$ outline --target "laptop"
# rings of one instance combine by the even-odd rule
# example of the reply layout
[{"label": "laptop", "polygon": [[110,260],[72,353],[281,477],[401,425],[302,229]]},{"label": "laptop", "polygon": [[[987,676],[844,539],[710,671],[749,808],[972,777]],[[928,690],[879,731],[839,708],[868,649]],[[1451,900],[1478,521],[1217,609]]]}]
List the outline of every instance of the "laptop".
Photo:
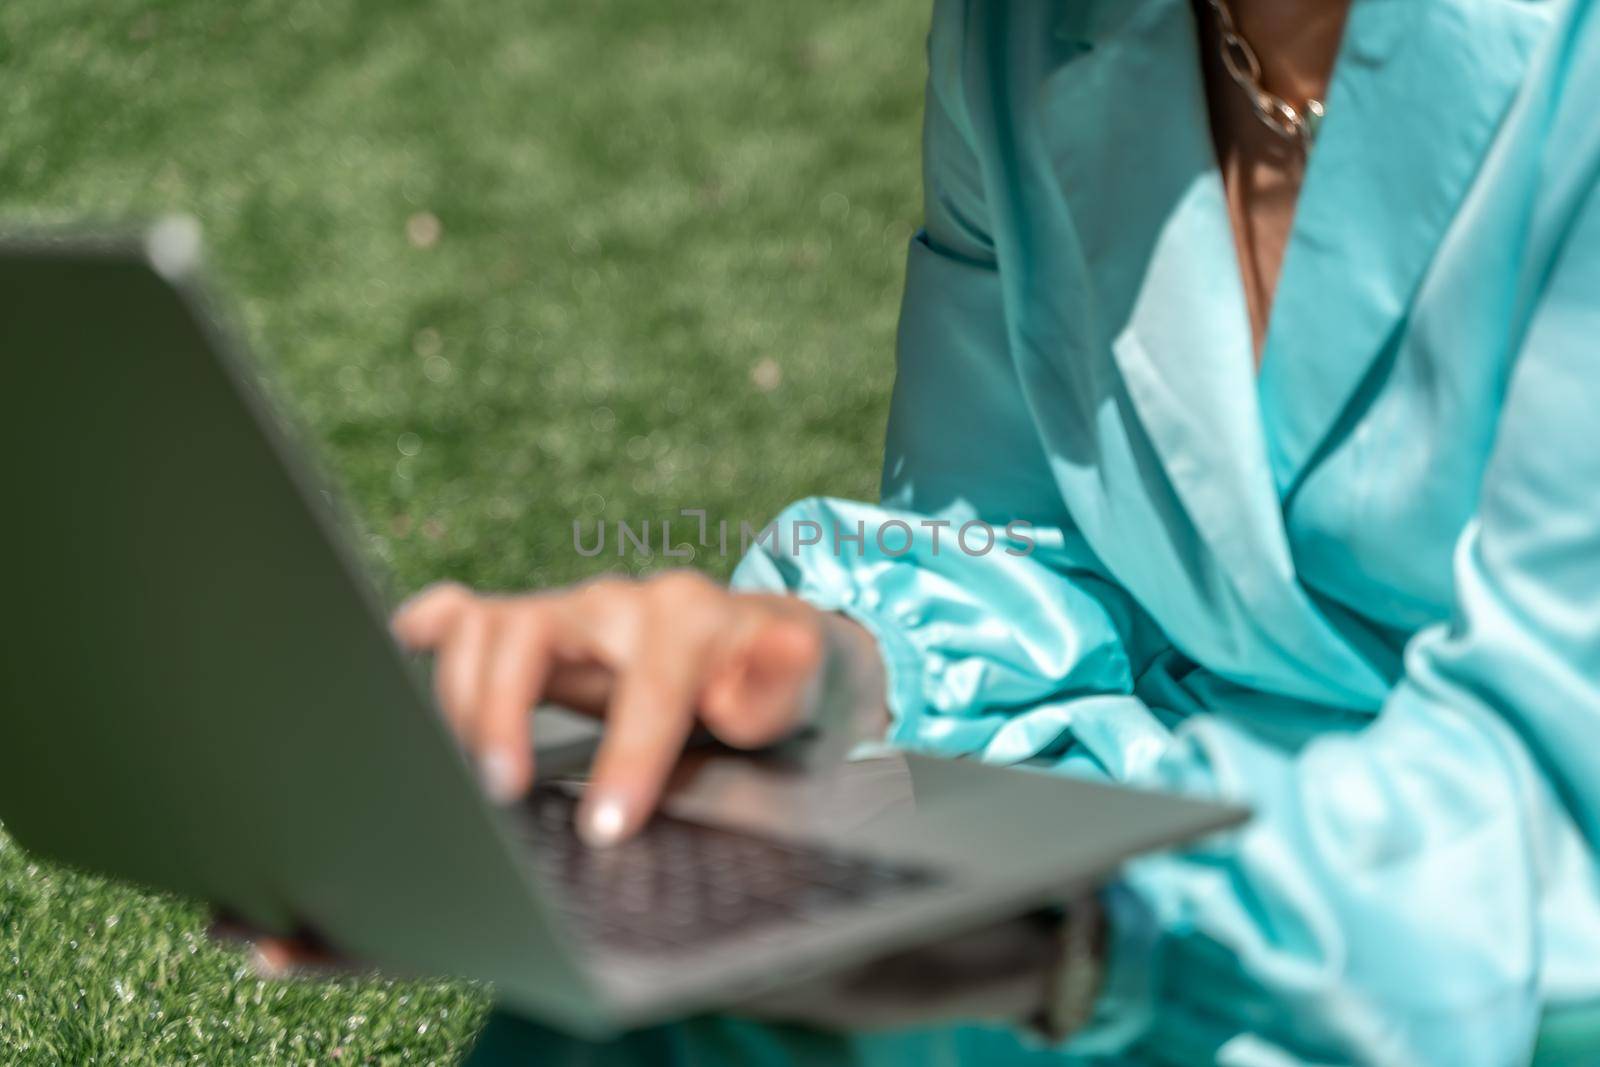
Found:
[{"label": "laptop", "polygon": [[[266,932],[311,934],[343,957],[397,975],[452,975],[491,982],[502,1005],[573,1033],[596,1035],[705,1010],[735,1010],[742,1000],[1061,901],[1106,879],[1126,858],[1237,824],[1240,808],[1020,770],[888,751],[855,760],[821,738],[751,755],[702,746],[684,758],[662,811],[635,840],[602,852],[585,849],[572,829],[584,750],[582,733],[538,715],[534,732],[562,756],[539,760],[543,781],[525,801],[498,809],[487,802],[413,665],[390,639],[385,605],[335,504],[290,438],[197,281],[200,238],[194,222],[173,218],[141,233],[0,238],[0,333],[9,401],[0,428],[7,505],[3,528],[7,614],[16,621],[0,667],[0,820],[26,848],[82,868],[202,900]],[[881,698],[831,691],[829,702]]]}]

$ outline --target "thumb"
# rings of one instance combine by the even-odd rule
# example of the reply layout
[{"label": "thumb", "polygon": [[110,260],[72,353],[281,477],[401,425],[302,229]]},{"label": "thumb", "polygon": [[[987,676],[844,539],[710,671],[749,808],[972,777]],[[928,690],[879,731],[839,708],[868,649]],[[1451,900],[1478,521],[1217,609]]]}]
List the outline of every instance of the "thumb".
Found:
[{"label": "thumb", "polygon": [[800,727],[813,686],[820,675],[824,657],[824,642],[818,617],[784,617],[763,609],[736,639],[730,652],[710,672],[702,696],[701,717],[707,727],[723,742],[736,747],[753,748],[773,743]]}]

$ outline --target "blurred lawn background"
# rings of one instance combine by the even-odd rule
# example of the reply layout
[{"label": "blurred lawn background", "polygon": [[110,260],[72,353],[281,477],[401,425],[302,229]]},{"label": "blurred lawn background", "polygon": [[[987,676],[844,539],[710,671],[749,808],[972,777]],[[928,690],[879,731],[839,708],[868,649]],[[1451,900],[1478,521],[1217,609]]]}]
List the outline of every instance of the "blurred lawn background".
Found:
[{"label": "blurred lawn background", "polygon": [[[204,224],[213,274],[264,364],[275,396],[312,437],[398,593],[445,576],[501,588],[567,582],[623,562],[574,552],[572,522],[675,518],[680,506],[759,526],[789,500],[806,494],[874,495],[904,248],[915,223],[925,0],[814,0],[806,5],[523,0],[143,0],[11,0],[0,8],[0,222],[10,227],[188,211]],[[0,1061],[81,1064],[453,1062],[468,1046],[488,1006],[485,992],[459,985],[364,981],[259,983],[238,954],[205,941],[203,909],[53,868],[0,837]],[[734,560],[702,557],[694,565],[725,576]]]}]

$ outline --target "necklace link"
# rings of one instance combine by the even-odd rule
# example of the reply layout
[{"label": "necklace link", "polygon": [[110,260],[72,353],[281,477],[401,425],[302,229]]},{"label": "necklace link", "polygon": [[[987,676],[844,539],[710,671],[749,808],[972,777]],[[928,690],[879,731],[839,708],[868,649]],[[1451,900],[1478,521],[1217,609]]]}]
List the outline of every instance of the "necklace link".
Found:
[{"label": "necklace link", "polygon": [[1308,99],[1304,113],[1282,97],[1264,87],[1260,62],[1254,50],[1237,29],[1231,9],[1225,0],[1207,0],[1217,22],[1220,58],[1229,76],[1245,94],[1258,120],[1279,137],[1298,146],[1303,155],[1309,155],[1324,113],[1322,101]]}]

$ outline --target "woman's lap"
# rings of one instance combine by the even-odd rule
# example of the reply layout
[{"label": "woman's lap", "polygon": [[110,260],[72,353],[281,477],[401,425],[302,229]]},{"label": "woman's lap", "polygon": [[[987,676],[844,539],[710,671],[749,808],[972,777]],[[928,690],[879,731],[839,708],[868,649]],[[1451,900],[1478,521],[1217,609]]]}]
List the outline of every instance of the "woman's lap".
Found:
[{"label": "woman's lap", "polygon": [[896,1033],[836,1034],[806,1028],[711,1016],[635,1031],[604,1042],[575,1038],[499,1011],[494,1013],[467,1060],[467,1067],[680,1067],[712,1067],[723,1064],[758,1067],[951,1067],[967,1064],[1031,1067],[1062,1063],[1059,1054],[1025,1045],[1017,1035],[1001,1028],[947,1027]]}]

